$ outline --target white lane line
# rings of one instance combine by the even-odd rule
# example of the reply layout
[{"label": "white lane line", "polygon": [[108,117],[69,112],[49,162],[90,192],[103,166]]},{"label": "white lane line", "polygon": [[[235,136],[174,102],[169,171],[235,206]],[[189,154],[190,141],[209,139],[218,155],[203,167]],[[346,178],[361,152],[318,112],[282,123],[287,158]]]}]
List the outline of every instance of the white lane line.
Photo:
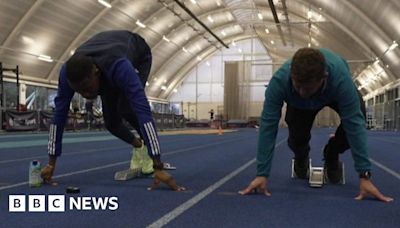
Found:
[{"label": "white lane line", "polygon": [[253,164],[256,160],[252,159],[242,166],[229,174],[195,196],[179,206],[162,217],[147,227],[148,228],[156,228],[164,226],[184,212],[196,204],[201,200],[221,186],[241,172],[248,167]]},{"label": "white lane line", "polygon": [[[130,163],[130,161],[126,161],[122,162],[119,162],[106,165],[83,170],[68,173],[54,176],[54,178],[58,178],[70,176],[78,174],[87,173],[89,172],[98,170],[112,167],[117,166],[124,164]],[[23,182],[11,185],[0,187],[0,191],[3,190],[21,186],[25,185],[29,183],[30,182],[27,181]]]},{"label": "white lane line", "polygon": [[[131,150],[131,147],[127,145],[128,146],[113,147],[109,148],[95,149],[91,149],[86,151],[78,152],[73,152],[63,153],[63,157],[68,156],[76,155],[78,154],[82,154],[95,153],[110,150],[118,150],[126,148],[130,150]],[[36,159],[48,158],[48,154],[40,156],[35,156],[22,158],[5,160],[0,160],[0,164],[10,163],[15,162],[24,161],[28,161]],[[162,155],[178,153],[186,151],[204,147],[204,145],[201,146],[188,148],[167,153],[163,153]],[[183,141],[187,141],[186,139],[184,140],[177,140],[165,141],[162,143],[174,143]],[[217,143],[208,144],[208,146],[212,146],[214,145],[221,144],[221,142],[217,142]],[[223,141],[222,143],[226,142],[230,142],[228,141]],[[229,141],[233,141],[237,138],[233,138],[235,139]]]},{"label": "white lane line", "polygon": [[[228,181],[244,170],[257,161],[255,160],[257,159],[252,159],[237,169],[218,181],[201,192],[184,203],[174,209],[159,219],[148,226],[146,227],[149,228],[158,228],[163,226],[167,224],[174,219],[196,204],[214,191],[220,187]],[[276,144],[275,148],[279,146],[284,142],[287,140],[285,139]]]},{"label": "white lane line", "polygon": [[382,164],[372,159],[369,160],[373,163],[373,164],[377,166],[388,173],[392,175],[398,179],[400,180],[400,174],[394,171]]},{"label": "white lane line", "polygon": [[[68,173],[55,176],[54,177],[55,179],[58,178],[80,174],[98,170],[112,167],[117,166],[124,164],[130,163],[130,161],[122,161],[124,162],[119,162],[97,167],[87,169]],[[219,144],[227,143],[233,141],[240,141],[245,139],[247,138],[235,138],[228,140],[222,141],[218,143],[208,144],[202,145],[204,146],[199,146],[188,148],[181,150],[174,151],[167,153],[162,154],[165,155],[169,155],[178,153],[207,147],[212,146]],[[22,182],[10,185],[0,187],[0,191],[3,190],[21,186],[28,184],[28,181],[24,181],[26,182]]]},{"label": "white lane line", "polygon": [[[118,150],[126,148],[128,148],[128,146],[121,146],[119,147],[114,147],[98,149],[91,149],[86,151],[78,152],[74,152],[64,153],[62,157],[74,155],[81,154],[95,153],[110,150]],[[42,155],[44,156],[35,156],[24,158],[15,159],[5,160],[0,161],[0,164],[16,162],[23,161],[32,160],[42,158],[47,158],[50,156],[46,155]]]}]

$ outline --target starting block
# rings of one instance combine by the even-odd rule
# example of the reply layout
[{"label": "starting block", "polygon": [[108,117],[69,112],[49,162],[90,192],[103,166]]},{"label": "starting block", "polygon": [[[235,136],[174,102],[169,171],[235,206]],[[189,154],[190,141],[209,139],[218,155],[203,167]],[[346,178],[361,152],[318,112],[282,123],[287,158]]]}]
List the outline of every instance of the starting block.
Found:
[{"label": "starting block", "polygon": [[[345,170],[344,163],[340,161],[339,160],[339,165],[341,169],[342,173],[342,175],[341,179],[339,183],[340,184],[344,185],[345,183]],[[329,180],[326,173],[326,169],[324,172],[324,182],[327,183],[329,182]]]},{"label": "starting block", "polygon": [[[114,180],[121,181],[126,181],[134,178],[141,177],[146,177],[150,175],[148,174],[144,174],[142,173],[142,169],[140,168],[132,169],[130,168],[128,169],[116,172],[114,175]],[[177,168],[169,163],[163,163],[163,168],[166,170],[174,170]]]},{"label": "starting block", "polygon": [[[309,163],[309,170],[308,174],[309,178],[309,183],[310,187],[322,187],[324,183],[328,183],[329,182],[326,171],[323,167],[313,167],[312,165],[312,161],[310,158]],[[344,163],[340,162],[340,164],[342,172],[342,177],[340,181],[340,184],[345,184],[345,172]],[[292,159],[292,170],[291,177],[296,179],[296,175],[294,169],[294,159]]]},{"label": "starting block", "polygon": [[[292,159],[291,174],[291,178],[297,178],[297,176],[294,170],[294,167],[295,161],[296,160]],[[311,159],[309,159],[309,169],[307,175],[308,176],[309,176],[309,172],[311,169]]]},{"label": "starting block", "polygon": [[121,171],[116,172],[114,176],[114,180],[120,181],[124,181],[129,180],[134,178],[139,177],[142,175],[141,168],[137,168],[139,169],[129,169]]},{"label": "starting block", "polygon": [[310,162],[310,168],[309,183],[310,187],[322,187],[323,183],[325,182],[324,173],[324,168],[322,167],[312,167]]}]

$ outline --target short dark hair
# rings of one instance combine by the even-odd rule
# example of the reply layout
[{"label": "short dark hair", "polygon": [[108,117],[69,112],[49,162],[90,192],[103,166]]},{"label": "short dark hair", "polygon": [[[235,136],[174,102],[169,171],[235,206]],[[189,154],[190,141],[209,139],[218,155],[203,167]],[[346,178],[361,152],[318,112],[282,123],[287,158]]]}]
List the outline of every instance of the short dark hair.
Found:
[{"label": "short dark hair", "polygon": [[74,84],[78,84],[84,80],[92,73],[93,67],[94,62],[93,62],[92,58],[81,54],[74,54],[66,63],[66,68],[67,78],[69,82],[70,83]]},{"label": "short dark hair", "polygon": [[302,48],[297,51],[293,57],[291,65],[291,75],[297,80],[301,82],[308,82],[317,81],[323,79],[325,75],[325,59],[322,53],[318,49],[308,48]]}]

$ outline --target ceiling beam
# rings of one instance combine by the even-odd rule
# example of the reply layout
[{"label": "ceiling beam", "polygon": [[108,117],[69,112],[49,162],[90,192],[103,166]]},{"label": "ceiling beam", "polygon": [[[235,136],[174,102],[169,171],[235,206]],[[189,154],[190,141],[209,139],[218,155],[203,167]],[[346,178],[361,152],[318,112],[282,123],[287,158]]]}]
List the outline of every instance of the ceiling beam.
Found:
[{"label": "ceiling beam", "polygon": [[[32,16],[45,1],[46,0],[37,0],[39,1],[35,1],[35,2],[23,16],[19,21],[15,27],[13,29],[2,44],[1,46],[6,47],[12,42],[16,40],[18,35],[24,26],[30,19]],[[5,49],[0,49],[0,55],[1,57]]]},{"label": "ceiling beam", "polygon": [[[92,19],[79,33],[66,49],[59,59],[60,61],[55,64],[46,78],[48,80],[54,75],[58,72],[59,68],[63,63],[62,61],[66,59],[70,54],[70,50],[78,45],[78,42],[81,42],[81,38],[91,29],[94,24],[104,16],[104,15],[111,9],[106,7]],[[109,4],[114,5],[120,0],[115,0]]]},{"label": "ceiling beam", "polygon": [[268,0],[269,5],[275,22],[276,24],[277,29],[282,41],[283,45],[286,46],[286,42],[281,28],[279,19],[276,11],[275,6],[273,2],[273,0]]},{"label": "ceiling beam", "polygon": [[215,34],[199,19],[189,9],[182,3],[178,0],[174,0],[180,7],[194,19],[206,30],[215,38],[225,47],[229,49],[229,46],[227,45]]}]

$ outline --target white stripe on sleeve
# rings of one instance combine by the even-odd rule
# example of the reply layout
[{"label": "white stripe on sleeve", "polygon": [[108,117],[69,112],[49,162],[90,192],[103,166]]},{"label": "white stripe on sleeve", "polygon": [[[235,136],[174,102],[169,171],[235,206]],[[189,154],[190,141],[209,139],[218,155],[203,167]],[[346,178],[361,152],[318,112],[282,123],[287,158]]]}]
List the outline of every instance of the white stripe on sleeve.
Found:
[{"label": "white stripe on sleeve", "polygon": [[152,132],[154,136],[154,139],[155,145],[157,149],[157,154],[160,154],[160,146],[158,140],[158,138],[156,132],[154,128],[154,125],[151,123],[150,125]]},{"label": "white stripe on sleeve", "polygon": [[153,131],[152,124],[151,122],[147,122],[149,123],[145,123],[145,129],[149,139],[151,148],[152,148],[152,154],[154,155],[158,155],[159,153],[159,149],[158,145],[157,140]]},{"label": "white stripe on sleeve", "polygon": [[56,134],[57,126],[53,124],[51,124],[50,127],[49,137],[48,148],[48,154],[51,155],[55,155],[55,148]]}]

